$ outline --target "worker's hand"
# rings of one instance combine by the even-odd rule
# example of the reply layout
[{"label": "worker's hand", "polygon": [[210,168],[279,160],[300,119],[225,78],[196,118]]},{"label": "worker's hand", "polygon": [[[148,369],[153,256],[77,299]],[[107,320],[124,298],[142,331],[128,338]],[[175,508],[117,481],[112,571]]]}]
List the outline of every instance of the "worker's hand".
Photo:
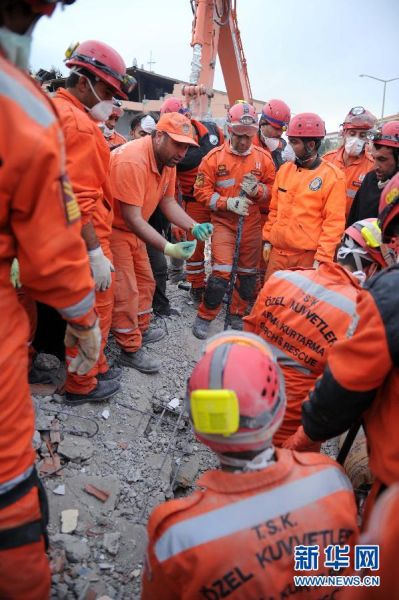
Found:
[{"label": "worker's hand", "polygon": [[95,281],[95,287],[96,291],[104,291],[110,287],[112,280],[111,272],[116,271],[110,260],[105,256],[100,245],[99,247],[88,251],[88,252],[92,274]]},{"label": "worker's hand", "polygon": [[258,180],[255,175],[251,174],[253,173],[249,173],[245,175],[244,176],[241,185],[241,190],[249,197],[256,197],[258,190]]},{"label": "worker's hand", "polygon": [[176,241],[177,242],[181,242],[186,241],[186,231],[183,229],[177,226],[172,224],[171,227],[171,234],[172,240]]},{"label": "worker's hand", "polygon": [[174,244],[167,242],[167,243],[164,249],[164,254],[174,258],[187,260],[194,254],[196,248],[197,242],[196,240],[191,241],[181,242]]},{"label": "worker's hand", "polygon": [[209,239],[213,232],[213,225],[210,223],[205,223],[199,224],[197,223],[191,230],[192,234],[197,240],[202,241]]},{"label": "worker's hand", "polygon": [[314,260],[313,264],[313,268],[315,269],[319,269],[318,268],[320,264],[321,263],[317,260]]},{"label": "worker's hand", "polygon": [[247,216],[249,213],[249,206],[253,204],[248,198],[244,197],[235,197],[227,199],[227,210],[231,211],[241,216]]},{"label": "worker's hand", "polygon": [[14,288],[21,288],[22,286],[20,279],[20,276],[19,263],[17,258],[14,258],[11,265],[10,276],[10,280]]},{"label": "worker's hand", "polygon": [[321,443],[314,441],[307,436],[304,430],[302,424],[293,435],[283,442],[282,447],[286,449],[298,451],[308,451],[319,452]]},{"label": "worker's hand", "polygon": [[269,260],[272,247],[270,243],[269,242],[265,242],[263,248],[262,254],[264,262],[267,264]]},{"label": "worker's hand", "polygon": [[76,372],[79,375],[84,375],[93,368],[97,361],[100,353],[101,343],[101,332],[98,318],[92,328],[84,328],[68,323],[66,328],[65,339],[64,341],[67,348],[78,346],[78,353],[76,357],[72,359],[68,367],[68,371],[72,373]]}]

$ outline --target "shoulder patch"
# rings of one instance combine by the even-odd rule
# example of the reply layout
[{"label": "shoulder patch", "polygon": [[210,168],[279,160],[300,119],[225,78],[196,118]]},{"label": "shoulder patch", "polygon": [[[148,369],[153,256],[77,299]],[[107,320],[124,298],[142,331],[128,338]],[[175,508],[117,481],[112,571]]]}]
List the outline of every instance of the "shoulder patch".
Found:
[{"label": "shoulder patch", "polygon": [[322,186],[323,181],[321,177],[315,177],[309,184],[309,188],[311,191],[315,191],[319,190]]},{"label": "shoulder patch", "polygon": [[209,139],[210,143],[214,146],[217,146],[219,144],[219,140],[217,136],[214,134],[209,134]]},{"label": "shoulder patch", "polygon": [[77,201],[70,182],[67,176],[63,175],[60,179],[61,188],[62,194],[62,198],[64,206],[66,217],[67,224],[72,224],[76,222],[80,219],[81,215],[78,203]]},{"label": "shoulder patch", "polygon": [[204,173],[200,172],[198,172],[194,185],[199,188],[204,186],[205,181],[205,177]]}]

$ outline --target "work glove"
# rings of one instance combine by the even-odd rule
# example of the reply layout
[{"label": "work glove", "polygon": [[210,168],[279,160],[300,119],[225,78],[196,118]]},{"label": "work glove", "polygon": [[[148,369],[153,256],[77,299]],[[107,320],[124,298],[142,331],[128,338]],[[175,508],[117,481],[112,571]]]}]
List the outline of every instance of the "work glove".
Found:
[{"label": "work glove", "polygon": [[235,213],[241,216],[247,216],[249,213],[249,209],[248,211],[249,206],[253,204],[248,198],[244,197],[235,197],[227,199],[227,210]]},{"label": "work glove", "polygon": [[168,242],[167,243],[164,249],[164,254],[174,258],[187,260],[194,254],[197,244],[197,240],[193,241],[189,241],[181,242],[173,244]]},{"label": "work glove", "polygon": [[20,276],[19,263],[17,258],[14,258],[12,262],[10,273],[10,280],[13,286],[13,287],[17,289],[22,287],[21,281],[20,280]]},{"label": "work glove", "polygon": [[171,234],[172,240],[176,241],[177,242],[181,242],[186,241],[186,231],[183,229],[177,226],[172,224],[171,227]]},{"label": "work glove", "polygon": [[302,425],[298,427],[296,432],[283,442],[282,447],[283,448],[296,451],[319,452],[320,450],[321,442],[316,442],[312,440],[307,435],[304,430]]},{"label": "work glove", "polygon": [[270,243],[269,242],[265,242],[263,248],[262,254],[264,262],[267,263],[268,263],[269,260],[272,247]]},{"label": "work glove", "polygon": [[67,324],[64,342],[67,348],[78,346],[78,355],[72,359],[68,367],[68,371],[72,373],[76,372],[79,375],[84,375],[92,369],[96,363],[100,353],[102,337],[98,318],[92,328],[83,328],[70,323]]},{"label": "work glove", "polygon": [[191,230],[192,234],[197,240],[202,241],[209,239],[213,232],[213,225],[210,223],[205,223],[199,224],[197,223]]},{"label": "work glove", "polygon": [[116,271],[110,260],[105,256],[101,247],[101,245],[93,250],[89,250],[88,252],[91,270],[95,283],[95,287],[96,291],[104,291],[110,287],[112,280],[111,272]]},{"label": "work glove", "polygon": [[313,268],[318,269],[318,268],[320,264],[321,263],[317,260],[314,260],[313,264]]},{"label": "work glove", "polygon": [[251,174],[253,173],[249,173],[245,175],[244,176],[240,186],[242,191],[249,197],[256,197],[258,190],[258,180],[255,175]]}]

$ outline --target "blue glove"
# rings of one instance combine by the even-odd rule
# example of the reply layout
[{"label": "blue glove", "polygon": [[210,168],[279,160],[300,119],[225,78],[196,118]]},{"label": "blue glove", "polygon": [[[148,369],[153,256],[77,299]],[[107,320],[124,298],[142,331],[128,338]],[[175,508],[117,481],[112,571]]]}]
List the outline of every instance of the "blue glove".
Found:
[{"label": "blue glove", "polygon": [[209,239],[213,232],[213,225],[210,223],[204,223],[200,224],[196,224],[192,229],[192,234],[197,240],[202,241]]}]

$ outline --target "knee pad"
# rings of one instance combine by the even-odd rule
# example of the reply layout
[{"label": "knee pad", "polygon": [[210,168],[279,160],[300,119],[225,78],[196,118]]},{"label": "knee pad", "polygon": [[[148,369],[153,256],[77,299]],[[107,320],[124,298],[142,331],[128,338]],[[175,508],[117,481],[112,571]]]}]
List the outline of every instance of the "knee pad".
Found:
[{"label": "knee pad", "polygon": [[256,283],[256,274],[252,275],[248,275],[244,276],[239,274],[239,279],[238,292],[241,298],[246,301],[252,301],[255,295]]},{"label": "knee pad", "polygon": [[222,303],[223,297],[227,290],[228,286],[228,281],[218,277],[211,275],[208,280],[206,288],[203,299],[205,306],[210,309],[215,309]]}]

